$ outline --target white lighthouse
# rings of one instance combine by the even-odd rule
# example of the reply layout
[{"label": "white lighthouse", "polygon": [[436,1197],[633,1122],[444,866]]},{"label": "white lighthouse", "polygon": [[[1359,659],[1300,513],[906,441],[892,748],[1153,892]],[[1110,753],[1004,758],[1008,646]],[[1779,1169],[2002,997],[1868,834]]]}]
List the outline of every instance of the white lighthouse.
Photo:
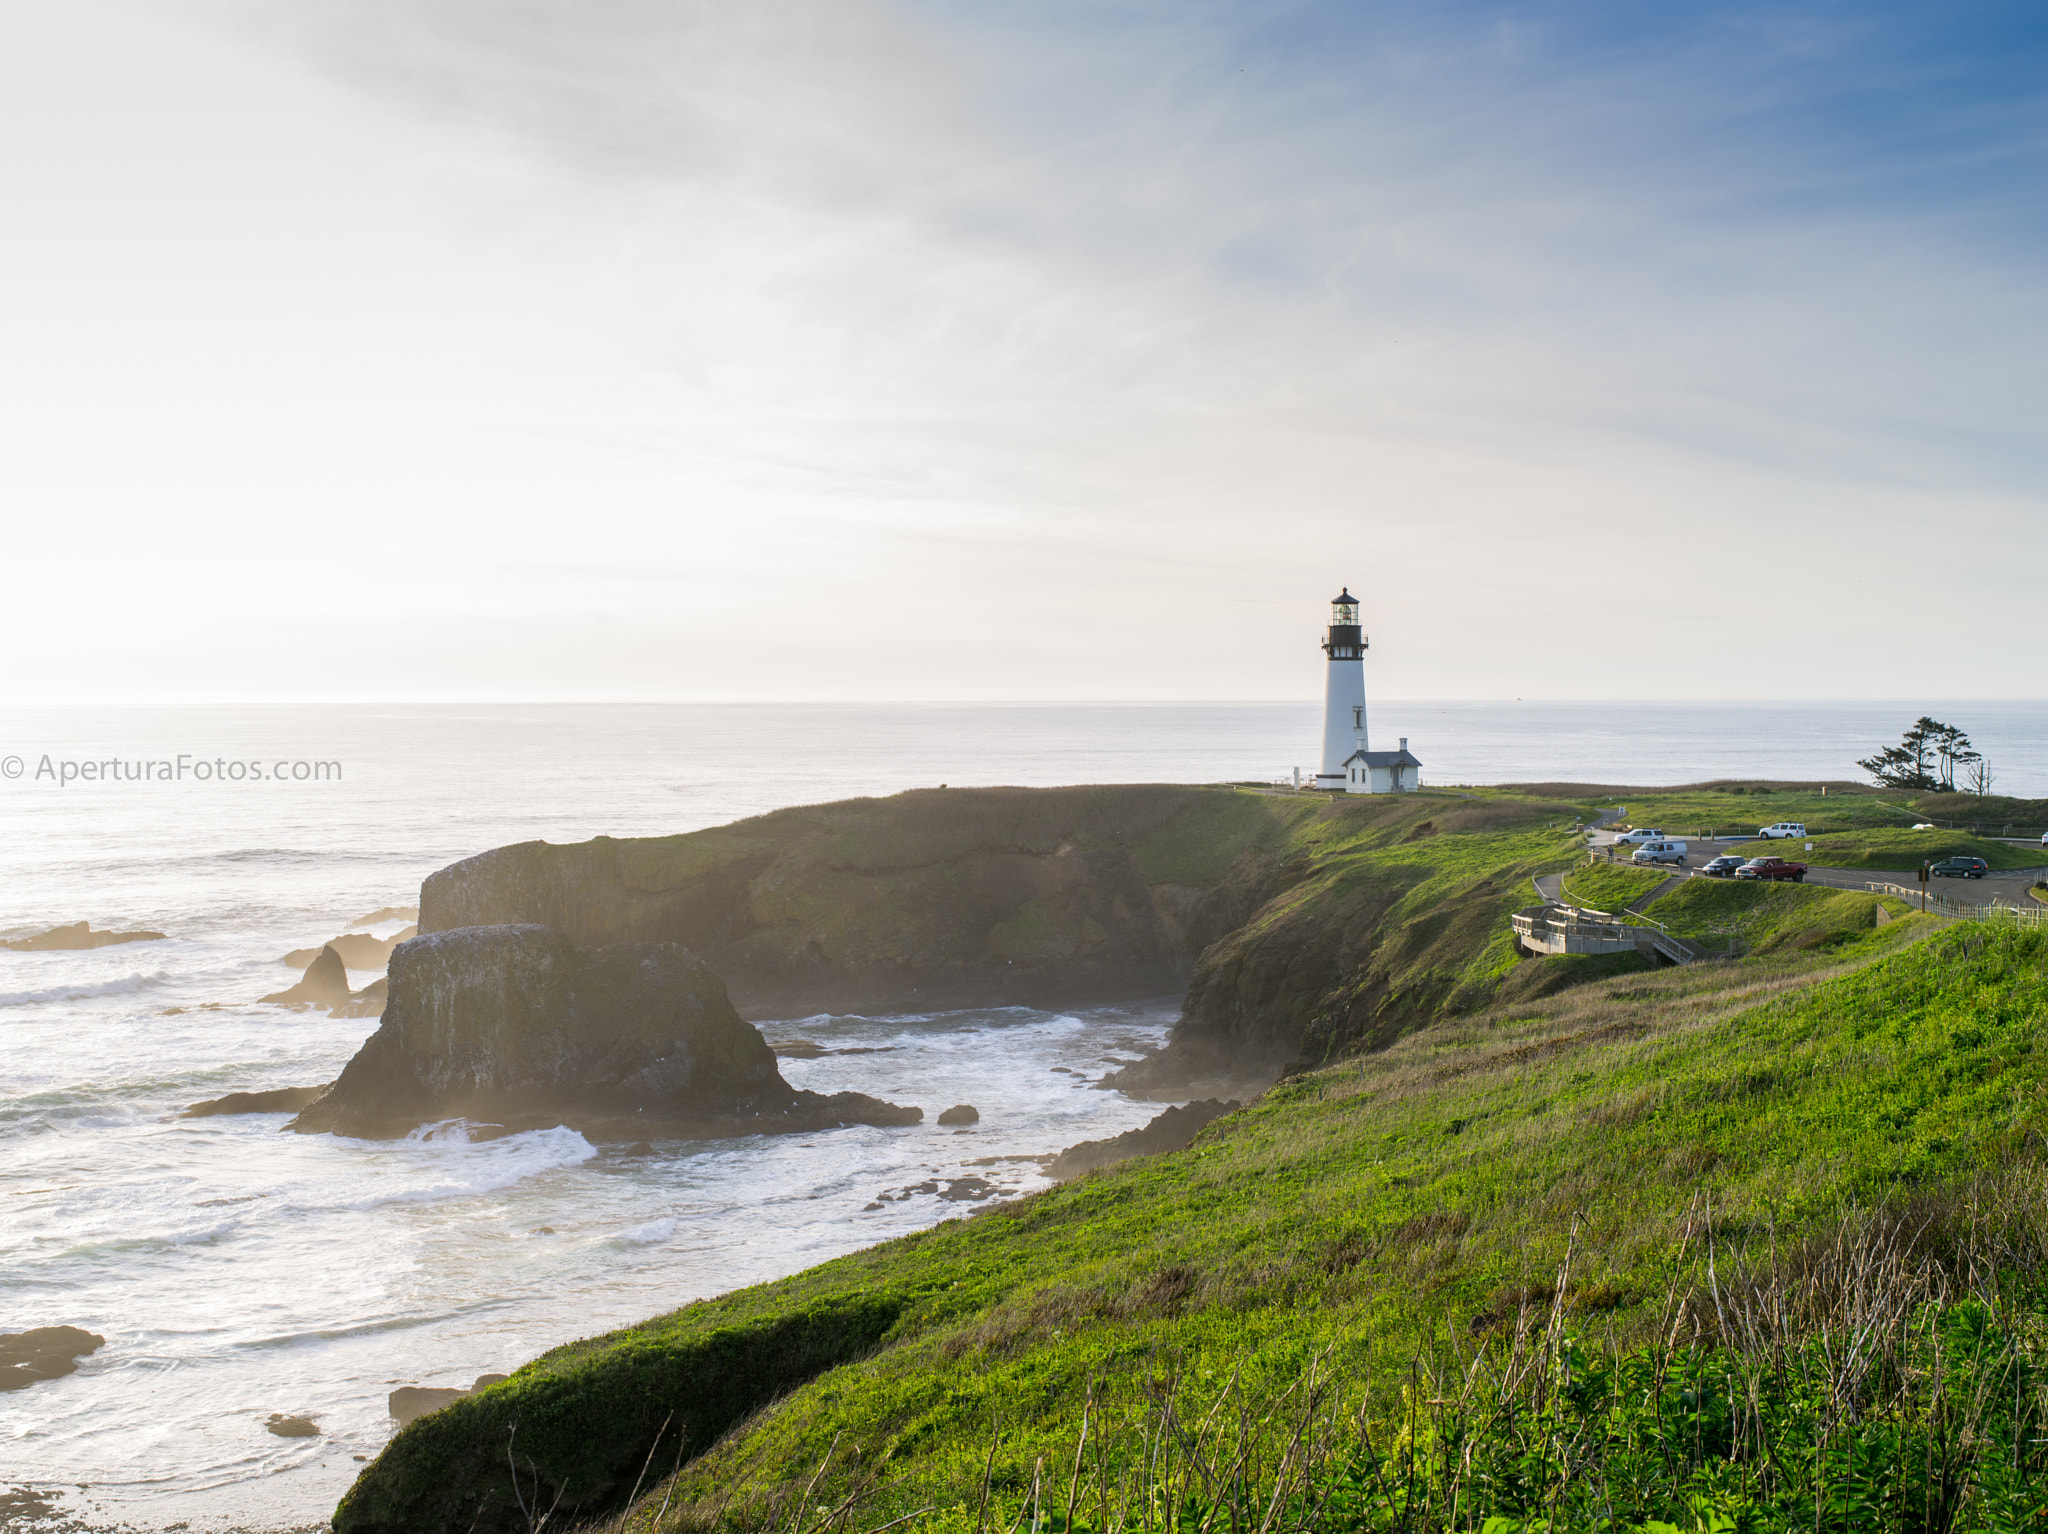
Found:
[{"label": "white lighthouse", "polygon": [[1319,788],[1338,789],[1346,787],[1345,760],[1365,746],[1367,726],[1362,654],[1369,644],[1359,624],[1358,601],[1348,591],[1348,584],[1332,602],[1332,618],[1323,647],[1327,657],[1326,706],[1321,762],[1316,782]]},{"label": "white lighthouse", "polygon": [[1321,765],[1315,781],[1319,788],[1357,793],[1409,792],[1419,787],[1420,761],[1409,753],[1405,736],[1396,752],[1371,752],[1368,745],[1363,655],[1369,643],[1359,623],[1359,605],[1346,586],[1332,602],[1332,619],[1322,646],[1327,658],[1325,721]]}]

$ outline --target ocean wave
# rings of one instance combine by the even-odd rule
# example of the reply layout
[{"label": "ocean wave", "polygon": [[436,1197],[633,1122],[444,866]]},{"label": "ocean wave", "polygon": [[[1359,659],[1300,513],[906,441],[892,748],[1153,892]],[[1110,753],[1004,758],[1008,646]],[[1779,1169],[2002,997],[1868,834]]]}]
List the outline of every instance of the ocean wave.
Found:
[{"label": "ocean wave", "polygon": [[184,1246],[210,1243],[239,1229],[244,1222],[239,1218],[229,1218],[186,1231],[166,1235],[157,1239],[171,1246]]},{"label": "ocean wave", "polygon": [[646,1246],[666,1243],[674,1237],[679,1221],[672,1216],[644,1223],[609,1239],[617,1244],[628,1246]]},{"label": "ocean wave", "polygon": [[[465,1139],[421,1139],[397,1142],[440,1163],[431,1169],[439,1174],[430,1182],[405,1185],[408,1175],[424,1167],[396,1168],[372,1175],[399,1183],[387,1190],[375,1190],[325,1207],[359,1212],[394,1204],[430,1203],[490,1193],[548,1172],[578,1166],[600,1154],[579,1132],[561,1125],[547,1129],[526,1132],[473,1145]],[[360,1186],[360,1175],[351,1181]]]},{"label": "ocean wave", "polygon": [[164,984],[170,977],[166,970],[149,975],[134,973],[124,979],[100,982],[60,984],[36,990],[17,992],[0,992],[0,1007],[54,1003],[133,993]]}]

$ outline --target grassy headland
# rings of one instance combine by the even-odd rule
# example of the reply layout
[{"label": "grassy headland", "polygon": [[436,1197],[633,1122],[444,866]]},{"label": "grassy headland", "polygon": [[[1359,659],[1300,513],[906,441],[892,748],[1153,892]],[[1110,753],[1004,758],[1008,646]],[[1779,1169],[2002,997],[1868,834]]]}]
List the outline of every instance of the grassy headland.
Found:
[{"label": "grassy headland", "polygon": [[[1502,1528],[1653,1527],[1919,1527],[1833,1510],[1844,1489],[1944,1497],[1944,1528],[2020,1528],[2042,1471],[2043,1231],[2032,1176],[2048,1134],[2048,933],[1941,923],[1866,894],[1690,881],[1651,909],[1679,931],[1740,936],[1746,957],[1653,971],[1640,960],[1516,959],[1504,917],[1577,850],[1555,803],[1487,796],[1314,806],[1286,829],[1305,874],[1202,956],[1215,995],[1268,997],[1322,1053],[1181,1153],[1132,1163],[553,1353],[400,1433],[337,1510],[338,1530],[525,1529],[536,1498],[641,1529],[926,1529],[1191,1527]],[[1956,1388],[2012,1407],[1973,1417],[1926,1384],[1968,1363]],[[1849,1343],[1887,1361],[1866,1379],[1823,1367]]]},{"label": "grassy headland", "polygon": [[[1923,861],[1934,861],[1953,856],[1982,857],[1992,869],[2026,868],[2048,864],[2048,849],[2017,845],[1960,832],[1886,829],[1859,832],[1814,834],[1812,853],[1805,852],[1805,841],[1780,843],[1781,855],[1824,867],[1904,872],[1917,870]],[[1761,844],[1745,844],[1745,850],[1764,850]]]},{"label": "grassy headland", "polygon": [[1573,799],[1590,821],[1596,814],[1626,808],[1627,815],[1610,823],[1618,828],[1658,826],[1676,837],[1692,839],[1713,830],[1725,835],[1754,834],[1760,827],[1789,820],[1837,831],[1907,826],[1924,817],[1894,794],[1847,785],[1831,785],[1826,795],[1811,786],[1750,787],[1738,784],[1707,784],[1667,790],[1630,788],[1591,794],[1580,792],[1559,795]]}]

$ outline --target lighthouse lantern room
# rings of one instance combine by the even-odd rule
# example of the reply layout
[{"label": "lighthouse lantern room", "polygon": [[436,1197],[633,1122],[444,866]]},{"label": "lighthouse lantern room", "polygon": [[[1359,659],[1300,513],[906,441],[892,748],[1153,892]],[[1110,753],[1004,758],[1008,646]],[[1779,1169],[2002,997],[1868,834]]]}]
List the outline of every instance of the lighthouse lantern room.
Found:
[{"label": "lighthouse lantern room", "polygon": [[1332,602],[1332,619],[1322,646],[1327,658],[1325,721],[1321,764],[1315,781],[1320,788],[1356,793],[1408,792],[1419,788],[1420,761],[1411,754],[1404,736],[1398,751],[1369,751],[1362,655],[1369,645],[1359,622],[1359,603],[1346,586]]}]

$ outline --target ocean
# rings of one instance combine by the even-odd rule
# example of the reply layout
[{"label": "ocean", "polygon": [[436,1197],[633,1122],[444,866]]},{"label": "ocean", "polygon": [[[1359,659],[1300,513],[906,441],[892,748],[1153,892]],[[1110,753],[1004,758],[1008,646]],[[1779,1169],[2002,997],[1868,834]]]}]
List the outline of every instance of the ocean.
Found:
[{"label": "ocean", "polygon": [[[982,1175],[1015,1194],[1044,1184],[1030,1156],[1140,1125],[1160,1109],[1092,1086],[1113,1060],[1163,1039],[1178,998],[1143,1006],[803,1018],[762,1025],[768,1037],[874,1051],[783,1062],[797,1087],[858,1090],[927,1108],[922,1128],[665,1146],[651,1159],[609,1155],[563,1128],[470,1144],[457,1126],[392,1144],[278,1134],[283,1116],[177,1119],[183,1105],[226,1092],[329,1081],[375,1026],[258,1004],[296,978],[280,956],[330,939],[378,908],[413,905],[425,874],[495,844],[682,832],[785,806],[939,784],[1282,780],[1317,760],[1318,704],[382,705],[154,710],[0,710],[0,937],[19,937],[65,921],[166,933],[166,939],[83,952],[0,953],[0,1330],[71,1323],[108,1339],[73,1375],[0,1396],[0,1483],[35,1488],[86,1528],[294,1529],[317,1526],[391,1430],[385,1396],[399,1385],[463,1385],[557,1345],[960,1215],[947,1180]],[[1430,784],[1560,780],[1652,785],[1728,776],[1843,779],[1922,711],[1969,728],[2006,794],[2048,795],[2048,707],[2040,704],[1615,704],[1379,702],[1371,715],[1376,746],[1407,735]],[[264,1427],[271,1414],[312,1416],[319,1437],[280,1439]],[[962,1136],[932,1122],[952,1102],[975,1103],[982,1122]]]}]

